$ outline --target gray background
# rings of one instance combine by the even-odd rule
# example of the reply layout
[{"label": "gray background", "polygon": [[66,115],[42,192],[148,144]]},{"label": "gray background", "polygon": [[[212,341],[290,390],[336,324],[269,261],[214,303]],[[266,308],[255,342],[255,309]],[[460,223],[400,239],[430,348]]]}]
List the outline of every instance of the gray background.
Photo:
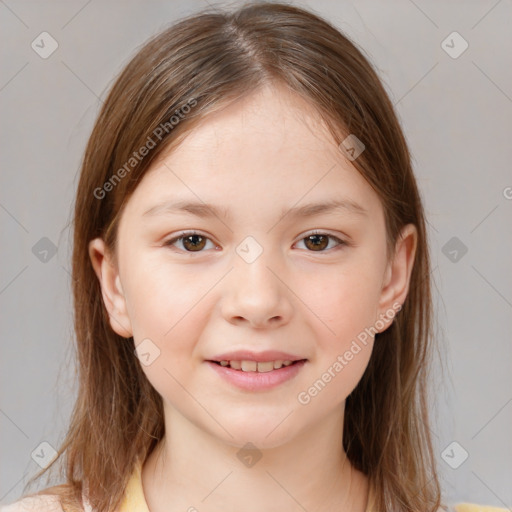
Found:
[{"label": "gray background", "polygon": [[[470,501],[512,508],[512,384],[511,312],[512,304],[511,238],[512,180],[511,166],[512,70],[510,55],[512,50],[511,1],[324,1],[295,3],[311,8],[337,25],[364,49],[379,72],[396,106],[408,140],[429,220],[442,365],[437,365],[433,433],[445,496],[448,502]],[[1,236],[0,295],[1,320],[0,503],[12,502],[20,496],[25,481],[40,468],[30,456],[43,440],[56,447],[63,438],[75,393],[72,339],[72,315],[70,291],[70,231],[71,209],[82,153],[106,89],[142,42],[177,18],[208,6],[205,1],[5,1],[0,2],[0,22],[3,36],[0,87],[1,134],[0,215]],[[41,58],[30,45],[42,31],[48,31],[60,46],[48,59]],[[442,48],[442,41],[457,30],[470,46],[455,59]],[[447,39],[452,52],[461,49],[460,41]],[[52,243],[59,249],[52,257]]]}]

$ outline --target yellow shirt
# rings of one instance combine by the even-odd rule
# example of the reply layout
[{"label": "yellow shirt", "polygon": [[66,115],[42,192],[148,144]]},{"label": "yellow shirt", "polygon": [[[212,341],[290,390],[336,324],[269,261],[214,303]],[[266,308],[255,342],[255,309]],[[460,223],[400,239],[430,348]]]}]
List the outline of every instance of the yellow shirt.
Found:
[{"label": "yellow shirt", "polygon": [[[124,498],[118,512],[150,512],[145,499],[142,484],[141,474],[142,464],[137,464],[127,485]],[[508,509],[464,503],[451,507],[450,510],[454,512],[510,512]],[[369,503],[371,500],[372,489],[370,485],[370,490]],[[366,512],[375,512],[367,508]]]},{"label": "yellow shirt", "polygon": [[139,462],[136,466],[128,483],[125,492],[124,498],[119,508],[119,512],[150,512],[145,499],[142,484],[141,474],[142,464]]},{"label": "yellow shirt", "polygon": [[[143,491],[141,475],[142,464],[138,463],[134,469],[127,485],[124,496],[120,506],[116,512],[150,512]],[[10,505],[0,506],[0,512],[63,512],[57,497],[40,495],[41,496],[26,497]],[[449,508],[450,512],[509,512],[509,509],[471,504],[459,504]],[[84,503],[85,512],[94,512],[86,501]],[[366,512],[376,512],[367,508]],[[372,492],[370,487],[370,498]]]}]

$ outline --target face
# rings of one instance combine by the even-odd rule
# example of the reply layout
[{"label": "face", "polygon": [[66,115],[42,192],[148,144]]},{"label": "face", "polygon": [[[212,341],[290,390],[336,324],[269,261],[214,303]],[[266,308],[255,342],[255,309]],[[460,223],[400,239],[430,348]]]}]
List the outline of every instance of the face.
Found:
[{"label": "face", "polygon": [[267,87],[208,117],[185,138],[181,145],[152,165],[127,203],[119,224],[116,258],[112,258],[99,238],[91,243],[90,252],[114,330],[123,336],[133,336],[146,377],[163,398],[167,422],[178,417],[230,444],[243,446],[249,439],[260,448],[281,445],[344,411],[344,401],[361,379],[371,355],[375,332],[386,330],[406,295],[415,245],[414,227],[408,226],[393,260],[386,260],[386,237],[383,208],[376,193],[348,161],[325,130],[314,110],[303,100],[277,87]]}]

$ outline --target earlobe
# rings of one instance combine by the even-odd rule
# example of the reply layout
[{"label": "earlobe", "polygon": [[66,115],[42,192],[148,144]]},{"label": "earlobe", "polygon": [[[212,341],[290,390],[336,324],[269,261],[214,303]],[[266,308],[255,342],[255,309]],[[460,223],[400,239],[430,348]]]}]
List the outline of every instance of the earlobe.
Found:
[{"label": "earlobe", "polygon": [[410,281],[416,253],[417,245],[417,228],[412,224],[407,224],[402,230],[397,240],[393,259],[389,263],[386,269],[379,304],[379,313],[381,319],[387,318],[386,325],[380,332],[386,330],[392,322],[395,315],[405,301],[409,290]]},{"label": "earlobe", "polygon": [[114,331],[121,336],[127,338],[133,336],[131,324],[127,311],[126,302],[118,270],[113,258],[104,241],[100,238],[96,238],[89,243],[89,254],[91,262],[101,287],[103,301],[109,316],[111,326]]}]

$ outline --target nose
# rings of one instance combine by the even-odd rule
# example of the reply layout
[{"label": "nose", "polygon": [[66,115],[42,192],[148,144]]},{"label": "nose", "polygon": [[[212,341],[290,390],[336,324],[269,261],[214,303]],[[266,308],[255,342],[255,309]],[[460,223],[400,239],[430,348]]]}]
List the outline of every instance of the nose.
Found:
[{"label": "nose", "polygon": [[275,260],[271,260],[270,256],[264,251],[256,260],[250,264],[237,256],[234,263],[235,267],[224,282],[224,287],[222,295],[222,315],[230,323],[240,325],[245,324],[254,328],[276,328],[289,322],[293,312],[293,306],[291,302],[292,292],[281,278]]}]

